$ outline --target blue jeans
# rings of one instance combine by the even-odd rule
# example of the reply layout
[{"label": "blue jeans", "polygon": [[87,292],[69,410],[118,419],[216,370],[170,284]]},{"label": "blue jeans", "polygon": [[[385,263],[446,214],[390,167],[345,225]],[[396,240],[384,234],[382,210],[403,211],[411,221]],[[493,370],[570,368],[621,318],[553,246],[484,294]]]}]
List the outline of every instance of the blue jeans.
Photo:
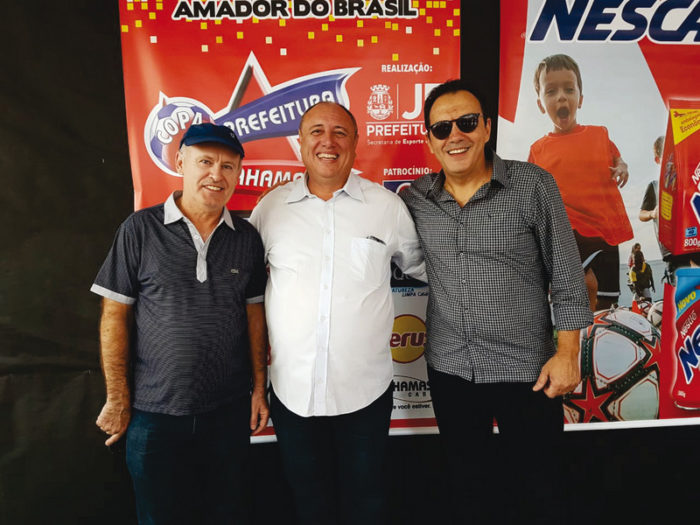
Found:
[{"label": "blue jeans", "polygon": [[126,438],[126,461],[133,481],[139,524],[214,524],[247,523],[247,510],[242,502],[242,484],[249,445],[250,398],[246,396],[211,412],[190,416],[174,416],[133,410]]},{"label": "blue jeans", "polygon": [[285,472],[293,493],[300,525],[329,525],[340,523],[369,525],[386,523],[386,493],[387,487],[384,464],[392,406],[392,387],[369,406],[355,412],[336,416],[312,417],[301,417],[288,410],[272,391],[271,398],[271,414],[281,453]]}]

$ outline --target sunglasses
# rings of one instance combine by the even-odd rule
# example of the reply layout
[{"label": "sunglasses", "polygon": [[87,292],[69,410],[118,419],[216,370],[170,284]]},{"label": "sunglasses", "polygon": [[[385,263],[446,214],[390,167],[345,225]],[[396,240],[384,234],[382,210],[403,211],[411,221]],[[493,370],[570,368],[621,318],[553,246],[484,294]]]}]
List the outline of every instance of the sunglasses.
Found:
[{"label": "sunglasses", "polygon": [[453,123],[456,123],[459,130],[465,133],[469,133],[475,130],[478,124],[480,113],[470,113],[451,120],[446,120],[437,122],[429,126],[428,130],[436,139],[441,140],[446,139],[452,132]]}]

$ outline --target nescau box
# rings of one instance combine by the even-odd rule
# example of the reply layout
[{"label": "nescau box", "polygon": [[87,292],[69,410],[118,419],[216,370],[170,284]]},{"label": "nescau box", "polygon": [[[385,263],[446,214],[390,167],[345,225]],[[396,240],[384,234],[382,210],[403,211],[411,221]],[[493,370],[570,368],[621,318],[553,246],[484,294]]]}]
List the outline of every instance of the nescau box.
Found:
[{"label": "nescau box", "polygon": [[700,100],[693,101],[672,99],[669,102],[669,116],[662,159],[659,186],[659,240],[675,255],[700,252]]}]

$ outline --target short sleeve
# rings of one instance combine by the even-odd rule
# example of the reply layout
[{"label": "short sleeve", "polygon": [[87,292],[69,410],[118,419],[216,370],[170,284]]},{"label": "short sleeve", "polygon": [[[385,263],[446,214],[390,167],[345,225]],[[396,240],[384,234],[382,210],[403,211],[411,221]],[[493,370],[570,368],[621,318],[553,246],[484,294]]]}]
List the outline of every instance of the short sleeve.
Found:
[{"label": "short sleeve", "polygon": [[93,292],[104,297],[126,304],[134,304],[139,293],[138,280],[138,271],[140,255],[140,246],[132,214],[119,228],[110,250],[91,288]]}]

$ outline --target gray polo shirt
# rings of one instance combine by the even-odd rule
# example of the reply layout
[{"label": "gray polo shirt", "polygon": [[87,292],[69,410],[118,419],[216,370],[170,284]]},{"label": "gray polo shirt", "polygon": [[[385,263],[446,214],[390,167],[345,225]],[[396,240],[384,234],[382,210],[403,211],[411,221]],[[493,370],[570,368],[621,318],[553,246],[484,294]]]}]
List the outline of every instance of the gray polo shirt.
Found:
[{"label": "gray polo shirt", "polygon": [[553,314],[558,330],[582,329],[592,322],[580,259],[571,228],[556,183],[551,175],[533,164],[503,160],[493,154],[493,176],[462,208],[444,188],[445,174],[435,173],[421,177],[400,193],[413,216],[424,252],[429,285],[426,355],[427,362],[434,369],[480,383],[497,382],[535,382],[544,363],[555,353],[549,299],[550,289]]},{"label": "gray polo shirt", "polygon": [[134,407],[144,411],[174,415],[189,415],[210,411],[250,391],[251,379],[247,326],[246,303],[262,302],[267,279],[262,244],[257,231],[244,220],[231,215],[224,208],[221,221],[205,244],[195,237],[171,196],[166,203],[135,212],[120,226],[111,249],[91,289],[95,293],[126,304],[133,304],[135,322],[132,331],[131,365],[133,373],[132,402]]}]

